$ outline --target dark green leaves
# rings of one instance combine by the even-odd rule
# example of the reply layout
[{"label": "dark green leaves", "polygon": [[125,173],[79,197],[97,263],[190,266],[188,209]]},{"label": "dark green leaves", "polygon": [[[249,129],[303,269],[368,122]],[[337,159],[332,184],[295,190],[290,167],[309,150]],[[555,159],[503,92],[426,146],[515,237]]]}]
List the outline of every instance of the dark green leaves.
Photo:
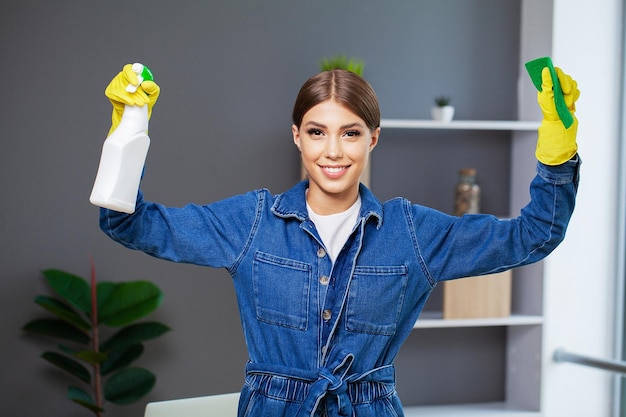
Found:
[{"label": "dark green leaves", "polygon": [[99,319],[101,323],[111,326],[123,326],[141,318],[147,315],[160,306],[163,298],[161,291],[156,285],[146,281],[134,281],[136,282],[116,283],[100,283],[98,286],[98,301]]},{"label": "dark green leaves", "polygon": [[102,363],[100,372],[104,376],[116,370],[123,368],[127,366],[139,357],[140,357],[144,350],[143,344],[129,346],[127,349],[111,351],[108,355],[107,359]]},{"label": "dark green leaves", "polygon": [[75,360],[54,352],[46,352],[41,356],[51,363],[73,375],[77,377],[84,382],[89,383],[91,382],[91,376],[87,368]]},{"label": "dark green leaves", "polygon": [[148,340],[153,339],[163,334],[170,329],[166,326],[157,322],[147,322],[127,326],[116,333],[108,340],[101,345],[101,350],[105,352],[110,350],[121,349]]},{"label": "dark green leaves", "polygon": [[57,319],[37,319],[26,324],[22,329],[26,331],[43,335],[68,340],[82,344],[86,344],[90,341],[90,337],[85,333],[65,321]]},{"label": "dark green leaves", "polygon": [[74,307],[86,314],[90,314],[91,305],[89,284],[82,278],[66,272],[54,269],[44,270],[43,274],[51,288],[64,300]]},{"label": "dark green leaves", "polygon": [[85,391],[79,388],[70,386],[68,389],[67,398],[78,404],[89,409],[95,413],[103,412],[104,410],[96,405],[90,395]]},{"label": "dark green leaves", "polygon": [[86,331],[91,330],[91,325],[72,309],[62,302],[54,298],[41,295],[35,298],[35,303],[41,306],[52,314],[63,320],[67,321],[71,325],[81,330]]},{"label": "dark green leaves", "polygon": [[327,58],[323,58],[320,63],[320,69],[323,71],[333,70],[338,68],[347,70],[352,72],[362,77],[365,63],[362,59],[356,58],[349,58],[343,54],[342,55],[338,55]]},{"label": "dark green leaves", "polygon": [[[147,281],[119,282],[103,282],[95,284],[95,273],[92,269],[92,281],[96,291],[92,291],[92,286],[85,279],[60,270],[50,269],[43,272],[44,277],[57,296],[39,295],[33,301],[54,317],[31,320],[22,328],[26,332],[62,340],[70,343],[57,346],[61,353],[46,351],[41,355],[45,360],[89,386],[89,391],[73,386],[68,387],[67,397],[73,402],[90,410],[98,417],[103,413],[103,399],[121,405],[132,403],[147,394],[157,382],[154,374],[143,368],[128,367],[144,353],[144,342],[154,339],[169,331],[169,327],[157,322],[134,323],[155,310],[162,303],[163,295],[157,286]],[[103,330],[105,326],[118,328],[114,333],[110,329],[106,340]],[[106,341],[97,346],[95,341]],[[91,306],[97,306],[94,313]],[[95,393],[94,399],[89,392]]]},{"label": "dark green leaves", "polygon": [[119,405],[129,404],[141,398],[152,389],[156,382],[156,377],[148,370],[141,368],[128,368],[117,373],[108,380],[105,387],[105,398],[109,401]]}]

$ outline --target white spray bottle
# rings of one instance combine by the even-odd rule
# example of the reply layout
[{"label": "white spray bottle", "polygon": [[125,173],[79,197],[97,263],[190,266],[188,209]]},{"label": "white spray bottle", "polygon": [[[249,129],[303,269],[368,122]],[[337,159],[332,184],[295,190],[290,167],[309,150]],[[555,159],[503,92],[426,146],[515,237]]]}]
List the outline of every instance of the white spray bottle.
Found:
[{"label": "white spray bottle", "polygon": [[[134,213],[136,200],[141,176],[150,144],[148,133],[148,105],[142,107],[126,105],[119,125],[114,131],[104,142],[97,174],[90,198],[90,202],[95,205],[113,210],[130,214]],[[138,75],[139,85],[145,80],[153,80],[151,71],[145,65],[134,63],[132,69]],[[129,84],[126,91],[135,92],[137,87]]]}]

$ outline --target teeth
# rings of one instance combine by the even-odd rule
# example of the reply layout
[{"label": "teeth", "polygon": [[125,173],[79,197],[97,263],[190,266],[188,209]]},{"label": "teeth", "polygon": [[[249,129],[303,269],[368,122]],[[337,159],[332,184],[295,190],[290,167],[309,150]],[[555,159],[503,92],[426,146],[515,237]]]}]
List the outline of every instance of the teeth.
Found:
[{"label": "teeth", "polygon": [[325,167],[325,170],[330,171],[328,172],[336,173],[341,171],[345,168],[343,167]]}]

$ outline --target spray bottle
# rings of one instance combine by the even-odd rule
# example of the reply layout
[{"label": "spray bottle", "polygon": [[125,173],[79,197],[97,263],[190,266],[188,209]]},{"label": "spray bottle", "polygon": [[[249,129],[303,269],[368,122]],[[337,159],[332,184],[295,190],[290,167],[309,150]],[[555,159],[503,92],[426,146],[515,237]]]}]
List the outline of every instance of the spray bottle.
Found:
[{"label": "spray bottle", "polygon": [[[150,142],[148,132],[148,106],[134,106],[126,105],[119,125],[104,142],[97,174],[90,198],[90,202],[94,205],[130,214],[134,213],[138,189]],[[132,67],[133,71],[138,75],[139,85],[145,80],[152,80],[153,76],[149,68],[139,63],[135,63]],[[135,92],[138,87],[130,84],[125,89],[130,92]]]}]

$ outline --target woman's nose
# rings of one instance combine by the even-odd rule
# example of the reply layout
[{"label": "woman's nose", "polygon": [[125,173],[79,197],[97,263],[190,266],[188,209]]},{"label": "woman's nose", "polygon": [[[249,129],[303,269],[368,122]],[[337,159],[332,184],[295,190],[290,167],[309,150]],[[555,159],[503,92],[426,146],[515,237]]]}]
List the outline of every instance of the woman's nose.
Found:
[{"label": "woman's nose", "polygon": [[343,155],[341,139],[337,137],[330,137],[327,142],[326,146],[325,153],[328,158],[334,159],[342,157]]}]

